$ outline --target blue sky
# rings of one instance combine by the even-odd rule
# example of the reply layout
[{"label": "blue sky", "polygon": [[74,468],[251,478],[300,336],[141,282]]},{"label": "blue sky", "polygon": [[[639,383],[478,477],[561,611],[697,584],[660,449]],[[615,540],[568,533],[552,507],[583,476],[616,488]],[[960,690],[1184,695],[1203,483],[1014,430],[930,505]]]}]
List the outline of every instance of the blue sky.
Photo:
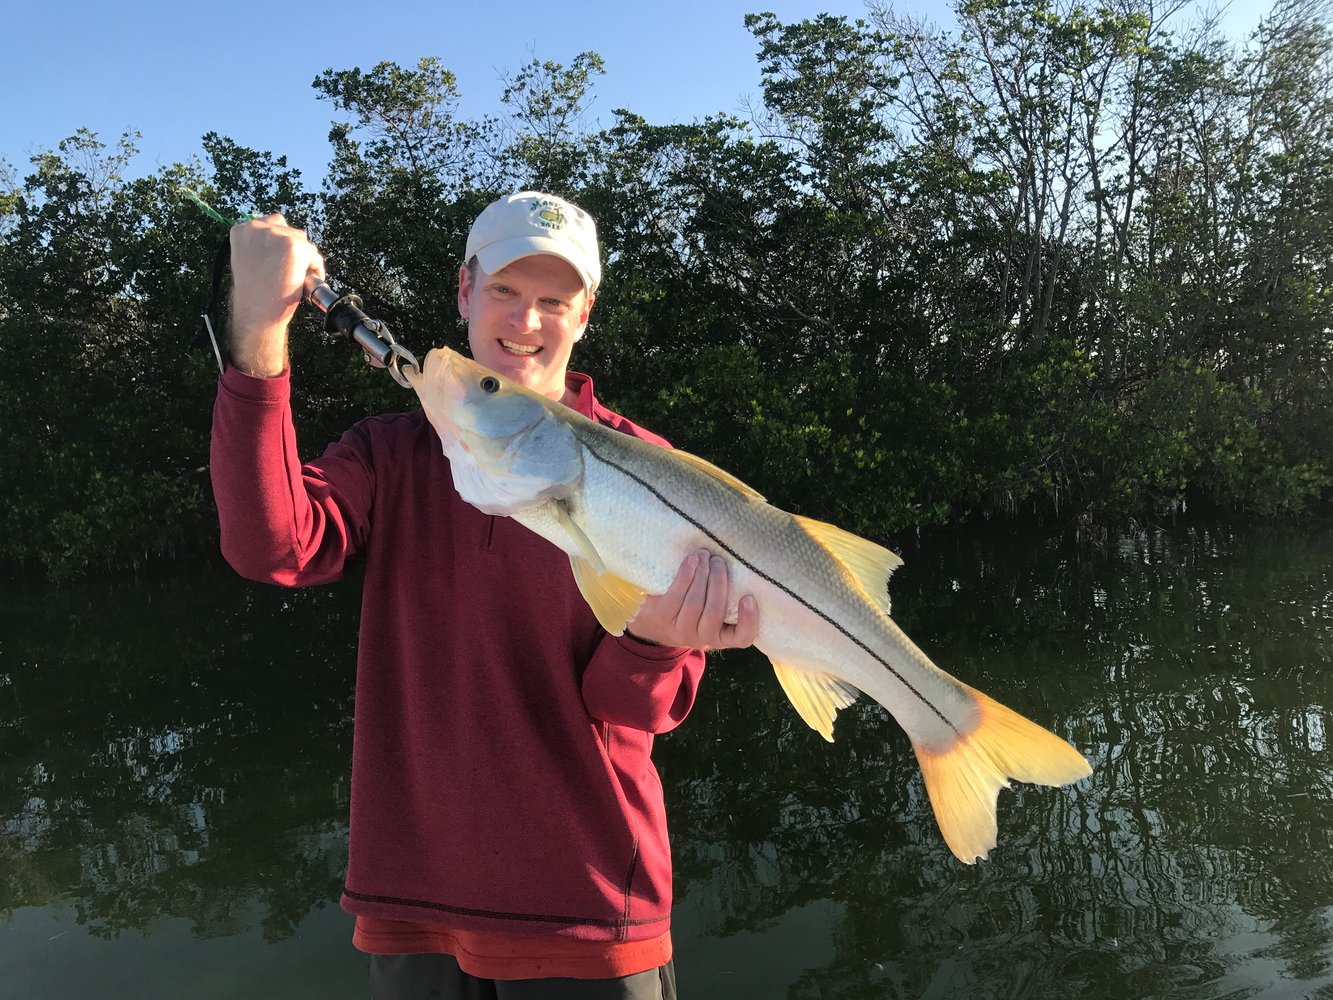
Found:
[{"label": "blue sky", "polygon": [[[745,12],[769,9],[788,22],[826,11],[861,18],[867,12],[861,0],[677,0],[667,3],[596,0],[567,5],[519,0],[498,3],[409,0],[378,5],[331,0],[305,7],[241,0],[228,4],[137,0],[100,4],[62,0],[11,0],[4,19],[10,44],[0,65],[0,155],[23,175],[31,153],[47,149],[80,127],[91,128],[110,144],[126,129],[142,132],[136,174],[200,155],[199,136],[213,129],[244,145],[284,154],[314,188],[325,174],[332,107],[316,98],[310,82],[326,68],[370,67],[382,59],[412,66],[421,56],[436,55],[459,77],[464,114],[480,115],[497,108],[501,72],[513,73],[534,57],[567,63],[589,48],[604,56],[607,73],[598,80],[590,117],[609,125],[613,108],[625,106],[655,123],[689,121],[712,112],[740,110],[744,97],[760,90],[755,40],[743,26]],[[1243,38],[1270,7],[1268,0],[1231,0],[1222,22],[1230,33]],[[948,7],[923,0],[899,0],[898,10],[939,19]]]}]

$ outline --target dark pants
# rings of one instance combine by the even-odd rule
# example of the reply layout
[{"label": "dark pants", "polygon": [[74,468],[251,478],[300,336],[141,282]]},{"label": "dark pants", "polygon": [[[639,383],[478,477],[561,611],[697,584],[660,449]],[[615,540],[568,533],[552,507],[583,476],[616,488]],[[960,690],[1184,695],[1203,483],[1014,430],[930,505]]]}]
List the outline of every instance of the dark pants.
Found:
[{"label": "dark pants", "polygon": [[394,956],[370,955],[372,1000],[676,1000],[674,965],[670,962],[660,968],[616,979],[585,980],[568,978],[554,978],[502,981],[477,978],[462,971],[453,956],[441,954],[412,954]]}]

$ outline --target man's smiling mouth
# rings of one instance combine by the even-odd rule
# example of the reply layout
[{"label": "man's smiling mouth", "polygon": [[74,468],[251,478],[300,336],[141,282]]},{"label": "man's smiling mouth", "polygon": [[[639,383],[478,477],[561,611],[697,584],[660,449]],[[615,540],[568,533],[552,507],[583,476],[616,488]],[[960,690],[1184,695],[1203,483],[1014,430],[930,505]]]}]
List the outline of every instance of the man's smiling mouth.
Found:
[{"label": "man's smiling mouth", "polygon": [[542,348],[537,345],[523,345],[500,338],[499,342],[503,349],[510,354],[525,356],[530,356],[539,352]]}]

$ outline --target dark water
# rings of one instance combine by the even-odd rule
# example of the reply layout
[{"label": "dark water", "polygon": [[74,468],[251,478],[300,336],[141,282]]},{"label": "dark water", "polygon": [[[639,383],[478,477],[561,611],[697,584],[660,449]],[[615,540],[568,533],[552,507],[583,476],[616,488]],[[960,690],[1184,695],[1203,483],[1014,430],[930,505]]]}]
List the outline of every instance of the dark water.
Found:
[{"label": "dark water", "polygon": [[[797,720],[763,660],[740,653],[714,660],[693,716],[657,750],[671,814],[677,866],[676,947],[681,994],[688,998],[1333,997],[1333,757],[1328,738],[1333,699],[1333,534],[1322,530],[1175,527],[1132,534],[1097,549],[1044,535],[991,536],[910,546],[893,586],[896,618],[943,667],[1072,740],[1092,758],[1096,773],[1071,791],[1020,786],[1001,795],[1000,848],[975,868],[956,863],[937,835],[907,741],[886,714],[864,701],[841,715],[831,747]],[[357,595],[353,586],[295,593],[248,585],[219,572],[57,589],[10,583],[0,609],[0,995],[28,998],[366,997],[365,961],[350,946],[351,919],[336,904],[344,864]]]}]

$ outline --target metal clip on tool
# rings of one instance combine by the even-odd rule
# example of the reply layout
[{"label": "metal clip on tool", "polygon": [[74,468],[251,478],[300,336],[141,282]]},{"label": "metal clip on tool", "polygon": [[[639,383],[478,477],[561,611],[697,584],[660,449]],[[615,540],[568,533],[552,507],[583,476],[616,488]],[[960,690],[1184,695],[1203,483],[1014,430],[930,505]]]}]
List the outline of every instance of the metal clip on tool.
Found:
[{"label": "metal clip on tool", "polygon": [[364,303],[360,297],[352,293],[341,295],[326,282],[312,273],[307,277],[304,295],[306,301],[325,314],[325,331],[345,335],[362,349],[367,363],[377,368],[387,368],[397,383],[406,388],[411,387],[400,368],[405,364],[421,370],[417,360],[411,352],[396,341],[385,323],[369,317],[363,310]]}]

